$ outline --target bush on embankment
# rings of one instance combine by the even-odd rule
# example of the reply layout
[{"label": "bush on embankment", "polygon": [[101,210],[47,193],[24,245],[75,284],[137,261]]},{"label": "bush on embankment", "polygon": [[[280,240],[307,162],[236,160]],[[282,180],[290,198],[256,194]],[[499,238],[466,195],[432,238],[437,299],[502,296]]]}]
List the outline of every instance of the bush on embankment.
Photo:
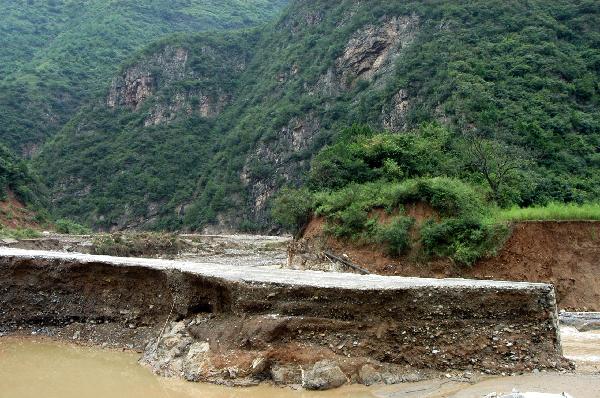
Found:
[{"label": "bush on embankment", "polygon": [[[309,212],[326,220],[325,233],[339,239],[347,240],[357,244],[383,244],[391,256],[400,256],[406,254],[416,245],[422,247],[423,253],[432,256],[449,257],[460,263],[471,264],[478,259],[495,251],[502,239],[505,228],[485,221],[486,207],[480,193],[469,185],[456,179],[437,177],[429,178],[410,179],[399,183],[387,182],[377,182],[361,184],[352,184],[339,190],[314,192],[311,200],[303,200],[304,204],[312,204],[312,208],[303,208],[303,216],[295,219],[304,219]],[[421,225],[416,226],[417,220],[407,213],[407,209],[414,204],[427,204],[434,212],[430,219],[419,220]],[[275,206],[275,216],[286,213],[286,204],[292,202],[297,193],[292,190],[287,190],[278,197]],[[417,237],[411,237],[413,229],[417,229]],[[289,211],[294,212],[298,208],[294,208]],[[306,195],[306,191],[302,191],[302,195]]]}]

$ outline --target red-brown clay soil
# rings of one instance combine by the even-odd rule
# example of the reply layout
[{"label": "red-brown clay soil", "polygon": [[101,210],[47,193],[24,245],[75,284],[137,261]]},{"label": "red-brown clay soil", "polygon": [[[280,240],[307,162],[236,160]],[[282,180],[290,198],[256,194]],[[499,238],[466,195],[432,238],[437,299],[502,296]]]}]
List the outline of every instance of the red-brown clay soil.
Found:
[{"label": "red-brown clay soil", "polygon": [[[377,274],[442,278],[455,277],[553,283],[556,287],[559,308],[569,310],[600,311],[600,222],[586,221],[559,221],[523,222],[513,225],[511,235],[497,256],[480,261],[471,267],[458,265],[447,259],[428,260],[420,259],[415,249],[410,255],[400,259],[388,257],[384,248],[378,245],[356,245],[323,236],[324,219],[316,218],[309,224],[302,239],[294,244],[291,250],[296,263],[302,263],[302,257],[308,252],[315,253],[327,249],[341,255],[346,254],[351,261]],[[416,209],[413,213],[424,213],[427,218],[432,215],[425,209]]]},{"label": "red-brown clay soil", "polygon": [[8,190],[6,200],[0,202],[0,224],[5,227],[13,229],[22,228],[38,228],[39,226],[37,222],[35,222],[35,214],[25,207],[25,205],[18,200],[12,191]]}]

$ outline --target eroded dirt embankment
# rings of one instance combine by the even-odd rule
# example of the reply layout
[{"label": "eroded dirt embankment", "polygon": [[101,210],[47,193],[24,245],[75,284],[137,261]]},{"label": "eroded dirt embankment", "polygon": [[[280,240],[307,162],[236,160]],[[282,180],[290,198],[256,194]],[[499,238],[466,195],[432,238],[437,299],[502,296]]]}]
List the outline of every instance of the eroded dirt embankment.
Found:
[{"label": "eroded dirt embankment", "polygon": [[313,220],[306,230],[305,237],[298,242],[294,243],[291,252],[293,266],[304,268],[317,268],[330,265],[329,261],[320,255],[324,250],[328,249],[340,254],[346,254],[352,261],[376,274],[443,278],[454,277],[551,283],[556,287],[559,308],[574,311],[600,311],[600,222],[587,221],[559,222],[524,222],[513,225],[511,236],[496,256],[481,261],[470,267],[457,265],[448,260],[431,260],[415,259],[410,256],[398,259],[387,256],[384,248],[377,246],[358,247],[323,236],[323,220]]},{"label": "eroded dirt embankment", "polygon": [[0,323],[4,332],[29,331],[93,343],[132,347],[144,351],[143,361],[159,374],[184,377],[189,380],[248,385],[267,379],[282,384],[299,384],[315,389],[334,387],[349,381],[369,384],[377,382],[393,383],[424,378],[429,372],[453,369],[507,372],[565,366],[558,336],[554,290],[550,285],[458,280],[437,280],[225,267],[218,265],[105,257],[5,249],[0,251]]}]

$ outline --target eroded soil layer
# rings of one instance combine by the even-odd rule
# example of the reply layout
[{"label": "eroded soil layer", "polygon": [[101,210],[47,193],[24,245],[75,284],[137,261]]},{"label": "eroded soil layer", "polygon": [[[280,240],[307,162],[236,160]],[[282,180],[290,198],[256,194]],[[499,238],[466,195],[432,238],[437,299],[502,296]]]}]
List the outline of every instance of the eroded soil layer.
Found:
[{"label": "eroded soil layer", "polygon": [[331,388],[349,381],[369,384],[380,382],[392,383],[423,378],[428,372],[452,369],[506,372],[568,366],[562,356],[558,332],[555,293],[551,285],[486,281],[425,279],[227,267],[220,265],[2,249],[0,253],[0,327],[7,333],[22,330],[144,350],[144,362],[159,374],[183,377],[190,380],[249,385],[266,379],[283,384],[300,384],[313,389]]}]

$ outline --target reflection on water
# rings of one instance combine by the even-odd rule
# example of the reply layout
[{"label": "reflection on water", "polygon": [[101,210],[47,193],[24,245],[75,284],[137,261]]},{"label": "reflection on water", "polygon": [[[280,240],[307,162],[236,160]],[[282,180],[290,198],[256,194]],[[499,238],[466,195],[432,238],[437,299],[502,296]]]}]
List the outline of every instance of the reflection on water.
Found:
[{"label": "reflection on water", "polygon": [[441,379],[390,386],[367,387],[355,386],[319,393],[264,386],[246,389],[235,389],[155,377],[151,372],[137,364],[138,354],[117,352],[62,344],[46,340],[0,338],[0,398],[80,398],[190,398],[194,397],[213,398],[372,398],[480,398],[492,392],[510,392],[515,388],[523,392],[530,391],[559,393],[565,391],[578,398],[598,398],[600,389],[600,330],[582,333],[569,327],[561,329],[565,356],[577,361],[579,367],[589,374],[569,374],[543,373],[501,378],[486,378],[475,384],[464,383]]},{"label": "reflection on water", "polygon": [[205,385],[156,377],[148,370],[137,364],[138,355],[62,344],[44,340],[0,338],[0,397],[5,398],[125,398],[189,398],[193,397],[212,398],[276,398],[312,398],[316,397],[329,398],[345,397],[358,398],[370,398],[374,396],[364,387],[356,386],[324,393],[314,393],[266,386],[244,389],[234,389],[209,385]]}]

